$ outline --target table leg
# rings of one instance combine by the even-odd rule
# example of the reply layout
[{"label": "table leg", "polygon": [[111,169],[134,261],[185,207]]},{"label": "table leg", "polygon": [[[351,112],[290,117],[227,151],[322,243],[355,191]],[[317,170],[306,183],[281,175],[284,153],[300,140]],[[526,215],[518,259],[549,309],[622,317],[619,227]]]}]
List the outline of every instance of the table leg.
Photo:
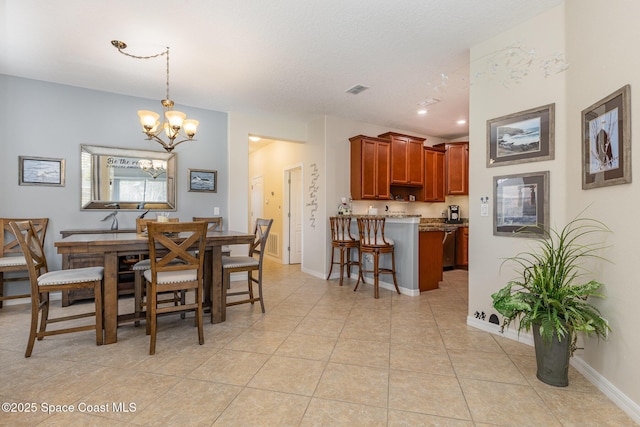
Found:
[{"label": "table leg", "polygon": [[213,246],[211,252],[211,260],[206,264],[211,267],[210,274],[211,279],[210,284],[211,284],[209,296],[211,303],[211,323],[220,323],[223,321],[222,314],[223,305],[222,296],[222,255],[221,246]]},{"label": "table leg", "polygon": [[103,311],[104,321],[103,321],[105,337],[104,338],[104,344],[117,343],[118,292],[117,287],[118,258],[116,252],[106,252],[104,255],[104,271],[103,294]]}]

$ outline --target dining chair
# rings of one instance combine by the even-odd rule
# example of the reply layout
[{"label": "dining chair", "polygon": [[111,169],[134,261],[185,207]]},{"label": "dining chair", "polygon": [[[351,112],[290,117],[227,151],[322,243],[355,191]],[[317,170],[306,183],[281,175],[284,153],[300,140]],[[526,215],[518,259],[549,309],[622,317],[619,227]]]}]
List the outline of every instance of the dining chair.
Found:
[{"label": "dining chair", "polygon": [[[263,286],[263,258],[270,229],[273,223],[273,219],[265,219],[257,218],[254,229],[255,239],[249,246],[248,256],[222,256],[223,277],[222,296],[222,320],[225,320],[226,314],[226,307],[240,304],[249,303],[253,305],[256,301],[260,301],[262,313],[265,313],[262,284]],[[230,285],[230,279],[231,273],[246,272],[248,288],[246,291],[240,291],[228,292]],[[227,301],[227,296],[248,295],[247,299]],[[253,291],[253,283],[256,283],[258,287],[258,297],[256,298]],[[253,277],[253,271],[258,271],[258,278]],[[257,254],[258,258],[254,258]]]},{"label": "dining chair", "polygon": [[[141,318],[142,319],[145,306],[145,288],[144,284],[143,273],[150,268],[151,264],[149,259],[144,259],[144,255],[140,254],[139,259],[131,268],[134,274],[134,322],[135,326],[139,326]],[[136,218],[136,230],[137,234],[142,234],[147,233],[148,224],[152,222],[157,222],[157,220],[152,218],[147,219],[143,218]],[[183,301],[184,295],[173,292],[171,297],[161,301],[161,303],[173,303],[177,305]],[[169,218],[168,222],[179,222],[179,218]]]},{"label": "dining chair", "polygon": [[[222,217],[193,217],[192,220],[195,221],[205,221],[208,225],[208,231],[222,231],[223,227],[222,223],[223,221]],[[230,247],[225,245],[221,247],[222,255],[225,256],[229,256],[231,251]]]},{"label": "dining chair", "polygon": [[[398,295],[400,293],[396,278],[394,246],[394,241],[384,235],[385,223],[385,217],[371,216],[357,218],[360,245],[359,250],[359,258],[360,268],[358,280],[354,289],[356,291],[361,279],[365,284],[364,273],[373,273],[374,279],[374,298],[379,298],[379,274],[391,274],[393,278],[393,282]],[[363,254],[372,254],[373,262],[373,266],[371,270],[364,269],[362,261]],[[380,254],[391,254],[391,268],[384,268],[380,266]]]},{"label": "dining chair", "polygon": [[[96,336],[96,344],[100,346],[103,342],[102,311],[102,288],[104,267],[90,267],[53,271],[49,271],[41,240],[38,234],[36,227],[32,221],[11,221],[10,226],[20,246],[27,264],[31,288],[31,321],[28,345],[24,357],[30,357],[35,343],[35,339],[41,340],[46,336],[90,330],[95,330]],[[92,288],[94,292],[95,311],[53,318],[49,319],[50,293],[60,291],[84,288]],[[52,330],[47,330],[47,324],[75,320],[87,317],[95,317],[94,324],[79,326],[73,326]],[[38,329],[38,316],[40,312],[40,324]]]},{"label": "dining chair", "polygon": [[[14,233],[9,224],[13,221],[17,222],[31,220],[41,240],[44,243],[48,222],[48,218],[0,218],[0,309],[3,305],[3,301],[12,299],[25,298],[29,298],[31,293],[6,296],[4,287],[5,283],[29,280],[28,270],[25,258]],[[5,273],[11,273],[11,277],[5,277]]]},{"label": "dining chair", "polygon": [[[344,270],[346,269],[347,277],[350,278],[351,270],[351,266],[359,266],[359,262],[352,259],[352,250],[358,250],[359,246],[359,240],[355,238],[351,235],[351,216],[334,216],[330,217],[331,243],[331,256],[330,269],[327,277],[327,281],[331,277],[332,269],[335,263],[340,265],[340,273],[339,286],[343,285]],[[334,257],[336,249],[340,251],[340,256],[339,261],[334,261]]]},{"label": "dining chair", "polygon": [[[203,310],[203,264],[206,235],[206,224],[202,222],[184,222],[180,223],[164,222],[150,222],[148,228],[150,269],[143,272],[146,283],[146,309],[147,331],[150,336],[150,355],[155,354],[158,315],[168,313],[194,311],[200,346],[204,343],[203,322],[202,318]],[[192,304],[185,301],[178,305],[161,306],[157,295],[162,292],[179,292],[195,290],[195,300]],[[180,233],[177,240],[173,237],[176,233]],[[195,246],[197,253],[191,251]]]}]

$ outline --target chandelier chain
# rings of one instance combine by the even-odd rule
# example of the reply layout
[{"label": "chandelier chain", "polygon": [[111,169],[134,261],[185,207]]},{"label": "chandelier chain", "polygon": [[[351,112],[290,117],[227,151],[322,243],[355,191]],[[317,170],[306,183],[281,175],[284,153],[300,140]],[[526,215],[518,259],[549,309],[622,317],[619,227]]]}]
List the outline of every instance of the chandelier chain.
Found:
[{"label": "chandelier chain", "polygon": [[166,55],[166,99],[170,100],[169,70],[169,52],[170,48],[167,46],[165,51],[161,52],[157,54],[146,56],[139,56],[127,53],[123,49],[127,46],[121,47],[123,45],[114,44],[112,41],[112,43],[117,49],[120,53],[126,56],[136,59],[140,59],[144,60],[153,59],[161,56]]}]

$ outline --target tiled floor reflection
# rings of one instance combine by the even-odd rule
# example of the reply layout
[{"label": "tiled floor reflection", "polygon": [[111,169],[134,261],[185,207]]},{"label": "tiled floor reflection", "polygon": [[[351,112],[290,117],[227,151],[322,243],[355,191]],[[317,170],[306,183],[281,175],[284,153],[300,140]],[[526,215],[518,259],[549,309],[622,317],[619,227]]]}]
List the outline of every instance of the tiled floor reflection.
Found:
[{"label": "tiled floor reflection", "polygon": [[[226,323],[213,325],[205,318],[205,345],[199,346],[193,318],[166,317],[159,320],[156,356],[148,356],[149,343],[144,326],[123,325],[118,331],[118,344],[97,347],[91,331],[50,337],[36,343],[31,359],[24,359],[30,317],[28,305],[11,306],[0,309],[0,397],[23,413],[0,413],[0,425],[15,426],[117,426],[122,425],[183,426],[519,426],[636,425],[626,415],[572,368],[569,388],[556,388],[544,385],[535,378],[535,359],[531,347],[467,327],[467,271],[447,271],[439,289],[412,298],[381,289],[381,299],[375,300],[370,285],[353,292],[353,279],[340,288],[336,280],[325,281],[300,272],[300,267],[267,263],[265,270],[265,315],[260,312],[259,304],[229,307]],[[63,310],[57,300],[52,311],[80,311],[90,308],[90,304],[77,303]],[[48,405],[70,405],[75,411],[46,414],[42,408],[66,409]],[[132,298],[121,299],[121,312],[132,310]]]}]

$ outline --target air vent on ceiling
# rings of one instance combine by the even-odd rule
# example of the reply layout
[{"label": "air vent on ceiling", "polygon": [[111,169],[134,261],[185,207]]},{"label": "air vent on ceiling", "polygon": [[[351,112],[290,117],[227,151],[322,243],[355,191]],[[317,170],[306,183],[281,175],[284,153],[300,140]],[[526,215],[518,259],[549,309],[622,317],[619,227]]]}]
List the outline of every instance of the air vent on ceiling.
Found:
[{"label": "air vent on ceiling", "polygon": [[431,97],[427,99],[418,103],[419,106],[424,107],[435,104],[441,101],[439,99],[432,97]]},{"label": "air vent on ceiling", "polygon": [[362,85],[356,85],[350,88],[351,89],[346,90],[346,93],[350,93],[351,94],[356,95],[370,88]]}]

